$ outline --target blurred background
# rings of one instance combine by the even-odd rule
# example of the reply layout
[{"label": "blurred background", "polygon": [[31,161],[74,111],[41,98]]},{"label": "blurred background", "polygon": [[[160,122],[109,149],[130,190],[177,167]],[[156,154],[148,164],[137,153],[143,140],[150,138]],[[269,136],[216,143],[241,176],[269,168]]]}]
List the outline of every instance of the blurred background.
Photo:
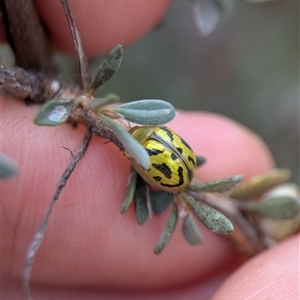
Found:
[{"label": "blurred background", "polygon": [[[147,98],[168,100],[177,108],[188,110],[202,110],[223,114],[243,124],[262,136],[270,148],[279,167],[287,167],[293,171],[292,181],[299,184],[299,112],[299,0],[280,0],[257,3],[235,0],[233,8],[217,16],[215,11],[210,12],[206,21],[219,19],[213,32],[204,37],[196,26],[194,15],[195,2],[188,0],[175,0],[159,26],[144,38],[126,49],[121,67],[113,79],[98,91],[98,97],[110,92],[118,94],[124,102]],[[73,59],[59,55],[58,60],[67,81],[71,81],[77,68]],[[101,57],[92,61],[92,71],[95,73],[101,61]],[[6,48],[1,47],[1,58],[9,62],[9,58],[2,57]],[[216,8],[216,0],[206,0],[206,4],[211,2]],[[222,0],[224,4],[229,0]],[[201,2],[205,0],[195,0]]]},{"label": "blurred background", "polygon": [[[201,110],[219,113],[235,119],[262,136],[270,148],[279,167],[286,167],[292,169],[294,182],[299,183],[299,34],[299,0],[280,0],[261,3],[252,3],[241,1],[235,1],[233,10],[227,13],[223,13],[214,31],[206,37],[202,37],[194,22],[193,13],[193,2],[185,0],[175,0],[161,24],[143,39],[125,49],[124,58],[120,69],[114,78],[98,91],[98,95],[113,92],[121,96],[122,101],[129,101],[146,98],[155,98],[169,101],[177,108],[188,110]],[[99,65],[99,59],[95,65],[94,73]]]}]

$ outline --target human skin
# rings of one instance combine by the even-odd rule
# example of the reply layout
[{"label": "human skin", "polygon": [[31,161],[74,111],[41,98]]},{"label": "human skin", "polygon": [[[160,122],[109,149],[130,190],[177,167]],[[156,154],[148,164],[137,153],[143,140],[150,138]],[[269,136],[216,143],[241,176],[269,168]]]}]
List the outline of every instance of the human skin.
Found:
[{"label": "human skin", "polygon": [[[78,165],[54,210],[43,242],[34,264],[32,276],[33,295],[35,299],[138,299],[228,299],[297,299],[299,292],[299,236],[294,236],[246,262],[224,238],[211,233],[200,225],[205,241],[202,246],[192,247],[184,242],[179,225],[169,244],[160,256],[155,256],[152,251],[166,223],[167,215],[155,216],[142,227],[136,224],[132,207],[124,217],[119,214],[120,205],[124,197],[130,164],[125,156],[111,143],[105,144],[105,139],[93,138],[86,155]],[[51,128],[35,126],[32,121],[39,110],[38,106],[25,106],[21,101],[1,95],[2,150],[18,163],[20,172],[14,177],[1,183],[2,225],[2,292],[5,299],[17,299],[21,294],[20,280],[27,248],[44,215],[54,191],[56,184],[69,160],[70,153],[61,147],[75,151],[83,136],[85,129],[81,126],[75,131],[67,124]],[[196,177],[204,181],[240,174],[248,177],[267,170],[274,166],[272,157],[264,142],[255,134],[232,120],[216,114],[179,112],[175,120],[167,125],[177,132],[191,145],[195,152],[206,157],[208,162],[197,171]],[[69,1],[88,55],[103,53],[122,41],[129,44],[143,35],[159,21],[170,2],[161,0],[133,1],[111,1]],[[57,23],[60,9],[58,1],[41,1],[37,1],[40,14],[50,30],[54,47],[72,52],[72,45],[68,42],[69,32],[67,27]],[[88,22],[80,21],[80,16],[88,9],[104,14],[105,18],[89,17]],[[97,36],[91,33],[93,28],[107,28],[106,32],[97,30]],[[114,19],[114,10],[118,11],[119,17]]]}]

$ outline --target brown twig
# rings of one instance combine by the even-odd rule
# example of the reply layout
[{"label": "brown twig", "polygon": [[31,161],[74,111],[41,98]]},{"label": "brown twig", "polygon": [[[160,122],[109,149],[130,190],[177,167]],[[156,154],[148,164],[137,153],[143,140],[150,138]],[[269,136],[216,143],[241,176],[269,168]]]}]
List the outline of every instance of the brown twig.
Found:
[{"label": "brown twig", "polygon": [[34,69],[37,70],[44,70],[45,73],[55,73],[56,68],[55,67],[52,54],[47,35],[38,17],[34,4],[32,0],[1,0],[0,4],[5,31],[7,40],[15,54],[16,64],[26,70]]},{"label": "brown twig", "polygon": [[79,67],[80,79],[80,86],[82,90],[86,91],[90,88],[91,84],[91,76],[89,72],[88,63],[87,56],[86,58],[81,40],[80,35],[76,27],[75,21],[74,19],[68,3],[66,0],[61,0],[61,3],[63,7],[69,26],[73,40],[74,45],[78,63]]},{"label": "brown twig", "polygon": [[9,68],[0,67],[0,89],[17,97],[24,99],[26,103],[42,103],[56,96],[58,92],[62,87],[62,83],[57,72],[54,62],[52,53],[46,32],[39,19],[34,4],[32,0],[0,0],[0,5],[3,23],[7,40],[15,54],[15,63],[17,67]]},{"label": "brown twig", "polygon": [[38,250],[42,242],[52,210],[60,195],[66,185],[69,178],[80,160],[84,155],[87,149],[93,135],[93,131],[90,126],[87,130],[79,148],[75,154],[73,155],[62,176],[59,181],[54,195],[47,210],[46,214],[39,228],[34,237],[33,241],[29,247],[26,257],[26,261],[24,270],[23,275],[23,279],[24,299],[29,300],[31,299],[30,292],[30,280],[31,272],[35,257]]},{"label": "brown twig", "polygon": [[65,87],[62,83],[57,76],[46,74],[42,71],[31,70],[29,71],[19,67],[13,67],[7,68],[0,65],[0,90],[21,99],[24,99],[26,103],[42,103],[52,98],[59,97],[60,94],[65,94],[68,90],[70,95],[70,87]]}]

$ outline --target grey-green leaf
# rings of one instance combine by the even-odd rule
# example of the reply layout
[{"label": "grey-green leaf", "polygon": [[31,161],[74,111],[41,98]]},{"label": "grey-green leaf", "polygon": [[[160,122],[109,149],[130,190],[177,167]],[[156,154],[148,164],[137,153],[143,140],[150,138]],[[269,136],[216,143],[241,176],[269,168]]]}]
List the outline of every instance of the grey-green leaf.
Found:
[{"label": "grey-green leaf", "polygon": [[289,179],[291,174],[290,170],[286,169],[273,169],[264,173],[256,175],[246,180],[233,190],[230,195],[232,198],[239,199],[245,199],[252,198],[259,195],[264,193],[273,187],[277,185],[281,184],[285,182]]},{"label": "grey-green leaf", "polygon": [[185,239],[189,244],[194,245],[202,244],[203,240],[201,233],[197,224],[192,214],[190,213],[188,213],[184,218],[182,228],[183,235]]},{"label": "grey-green leaf", "polygon": [[135,139],[132,137],[133,136],[116,123],[109,118],[103,115],[104,114],[99,114],[99,116],[112,130],[123,145],[126,150],[127,154],[128,154],[147,171],[150,167],[150,158],[148,153],[144,147]]},{"label": "grey-green leaf", "polygon": [[245,177],[241,175],[237,175],[232,177],[219,180],[216,180],[208,182],[203,183],[191,184],[187,189],[192,191],[211,192],[219,192],[219,193],[227,191],[233,188],[239,184],[244,178]]},{"label": "grey-green leaf", "polygon": [[128,181],[126,193],[125,198],[121,206],[120,212],[122,214],[126,213],[129,208],[133,198],[136,188],[137,177],[138,175],[134,168],[132,167],[131,167]]},{"label": "grey-green leaf", "polygon": [[0,178],[3,179],[8,178],[12,176],[17,172],[18,168],[16,163],[10,158],[2,153],[0,153]]},{"label": "grey-green leaf", "polygon": [[159,214],[165,211],[169,206],[172,202],[174,198],[174,195],[175,194],[164,191],[160,190],[161,191],[155,191],[151,190],[150,192],[151,202],[151,206],[154,213]]},{"label": "grey-green leaf", "polygon": [[138,176],[137,180],[136,189],[134,196],[135,210],[136,217],[138,224],[142,225],[143,224],[147,221],[150,215],[150,210],[149,212],[150,204],[150,193],[149,188],[146,183],[142,178],[141,176]]},{"label": "grey-green leaf", "polygon": [[123,55],[123,50],[122,45],[117,45],[102,62],[96,75],[91,87],[91,91],[95,91],[97,89],[105,83],[110,80],[117,71],[122,61]]},{"label": "grey-green leaf", "polygon": [[168,102],[162,100],[152,99],[143,99],[145,100],[140,100],[122,104],[117,106],[111,109],[123,116],[128,121],[143,125],[159,125],[164,124],[172,120],[176,116],[176,111],[172,104]]},{"label": "grey-green leaf", "polygon": [[102,98],[98,98],[92,99],[89,103],[89,105],[90,109],[95,110],[96,110],[106,105],[118,102],[120,101],[120,97],[118,95],[111,93],[109,93]]},{"label": "grey-green leaf", "polygon": [[74,99],[56,99],[48,101],[44,104],[38,113],[34,121],[35,124],[41,126],[56,126],[65,122],[71,114],[74,109],[78,104]]},{"label": "grey-green leaf", "polygon": [[206,161],[206,159],[204,157],[196,155],[196,166],[199,167],[205,163]]},{"label": "grey-green leaf", "polygon": [[156,254],[160,254],[161,252],[169,241],[174,230],[176,226],[178,217],[178,209],[176,203],[175,205],[175,202],[172,210],[166,227],[164,232],[154,250],[155,255]]},{"label": "grey-green leaf", "polygon": [[184,199],[193,209],[196,215],[203,224],[210,230],[218,234],[223,235],[227,234],[233,231],[233,226],[229,219],[227,218],[222,214],[209,206],[199,202],[195,200],[190,196]]},{"label": "grey-green leaf", "polygon": [[201,37],[205,37],[212,33],[217,25],[221,17],[221,6],[219,2],[212,1],[206,0],[202,0],[200,5],[200,1],[199,0],[197,1],[193,1],[193,12],[194,22],[199,33],[200,33]]},{"label": "grey-green leaf", "polygon": [[253,201],[245,203],[245,209],[248,211],[254,212],[263,216],[276,219],[283,219],[290,218],[294,216],[299,213],[300,207],[300,203],[299,199],[297,186],[293,184],[285,184],[274,189],[268,193],[264,195],[260,201]]}]

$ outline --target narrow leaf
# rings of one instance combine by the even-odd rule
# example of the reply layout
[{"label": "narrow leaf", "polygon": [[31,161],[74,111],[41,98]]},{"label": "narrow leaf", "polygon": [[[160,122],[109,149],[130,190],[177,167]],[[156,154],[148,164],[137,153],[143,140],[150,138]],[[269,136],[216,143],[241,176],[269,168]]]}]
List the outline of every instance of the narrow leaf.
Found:
[{"label": "narrow leaf", "polygon": [[154,213],[159,214],[165,211],[169,206],[172,202],[174,198],[174,195],[175,194],[164,191],[160,190],[161,191],[155,191],[151,190],[150,192],[151,202],[151,206]]},{"label": "narrow leaf", "polygon": [[232,177],[219,180],[216,180],[204,183],[191,184],[187,189],[192,191],[211,192],[224,192],[229,190],[233,188],[243,180],[245,178],[241,175],[237,175]]},{"label": "narrow leaf", "polygon": [[95,91],[97,89],[105,83],[110,80],[117,71],[122,61],[123,55],[123,50],[122,45],[117,45],[109,54],[103,61],[99,68],[91,87],[89,92],[88,93],[91,97]]},{"label": "narrow leaf", "polygon": [[142,225],[143,224],[147,221],[150,216],[150,210],[149,212],[150,202],[150,193],[149,188],[146,183],[141,176],[138,176],[137,180],[136,189],[134,196],[135,204],[135,211],[136,217],[138,224]]},{"label": "narrow leaf", "polygon": [[155,255],[156,254],[160,254],[161,252],[169,241],[174,230],[176,226],[178,217],[178,209],[176,203],[175,205],[175,202],[172,210],[166,227],[164,232],[154,250]]},{"label": "narrow leaf", "polygon": [[13,176],[17,171],[18,169],[17,164],[10,158],[2,153],[0,153],[0,178],[3,179]]},{"label": "narrow leaf", "polygon": [[144,147],[135,139],[132,137],[133,136],[116,123],[109,118],[101,114],[99,116],[112,130],[123,145],[126,150],[127,155],[128,154],[139,164],[147,171],[150,167],[150,158],[148,153]]},{"label": "narrow leaf", "polygon": [[196,163],[197,167],[199,167],[206,162],[206,159],[204,157],[196,155]]},{"label": "narrow leaf", "polygon": [[137,179],[138,174],[137,173],[133,167],[131,167],[128,181],[126,193],[125,198],[121,206],[120,210],[121,214],[122,214],[126,213],[130,206],[136,189],[136,185]]},{"label": "narrow leaf", "polygon": [[92,99],[89,103],[89,105],[90,109],[95,110],[96,110],[106,105],[118,102],[120,101],[120,97],[118,95],[111,93],[109,93],[102,98],[98,98]]},{"label": "narrow leaf", "polygon": [[233,226],[229,219],[227,218],[222,214],[209,206],[202,203],[198,202],[195,200],[190,196],[184,198],[184,202],[185,201],[190,205],[201,222],[210,230],[218,234],[223,235],[227,234],[233,231]]},{"label": "narrow leaf", "polygon": [[172,120],[176,116],[176,111],[174,107],[168,102],[162,100],[150,99],[145,99],[122,104],[112,108],[116,112],[122,115],[128,121],[143,125],[159,125],[164,124]]},{"label": "narrow leaf", "polygon": [[245,203],[245,209],[248,211],[254,212],[263,216],[276,219],[283,219],[290,218],[294,216],[299,213],[300,207],[300,202],[298,196],[298,190],[296,185],[292,184],[286,184],[283,186],[279,186],[263,196],[263,198],[258,201],[253,201]]},{"label": "narrow leaf", "polygon": [[283,219],[292,217],[299,212],[300,203],[296,200],[287,196],[279,196],[281,197],[269,198],[264,200],[255,202],[247,203],[246,208],[248,210],[267,217],[279,219]]},{"label": "narrow leaf", "polygon": [[273,169],[265,173],[254,176],[245,181],[235,188],[230,195],[232,198],[239,199],[245,199],[254,197],[264,193],[273,187],[280,184],[285,182],[289,179],[291,174],[290,170],[286,169]]},{"label": "narrow leaf", "polygon": [[220,19],[221,15],[221,8],[213,1],[206,0],[202,0],[200,5],[199,0],[198,1],[194,1],[193,7],[193,11],[194,21],[197,28],[199,32],[202,37],[205,37],[212,33],[217,25]]},{"label": "narrow leaf", "polygon": [[182,229],[183,235],[185,239],[189,244],[193,245],[197,245],[202,243],[203,241],[203,239],[198,226],[192,214],[190,213],[189,213],[184,217]]},{"label": "narrow leaf", "polygon": [[56,126],[65,122],[71,114],[72,112],[78,104],[74,99],[55,99],[49,101],[44,104],[34,120],[35,124],[41,126]]}]

